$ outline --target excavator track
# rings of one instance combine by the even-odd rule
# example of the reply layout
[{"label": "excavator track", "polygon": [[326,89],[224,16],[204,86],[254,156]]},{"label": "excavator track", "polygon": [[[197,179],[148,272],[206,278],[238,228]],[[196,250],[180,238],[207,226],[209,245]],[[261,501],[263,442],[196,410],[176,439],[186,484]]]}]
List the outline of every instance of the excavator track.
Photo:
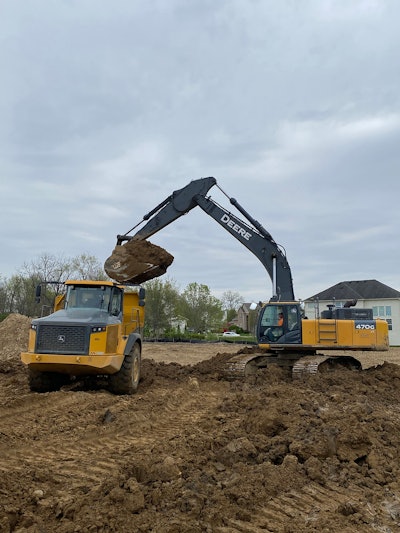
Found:
[{"label": "excavator track", "polygon": [[296,361],[293,366],[292,373],[293,377],[297,378],[308,375],[314,375],[318,372],[332,371],[336,369],[343,368],[354,371],[358,371],[362,369],[362,366],[360,361],[354,357],[345,355],[328,355],[318,354],[316,355],[303,357]]},{"label": "excavator track", "polygon": [[[239,354],[231,357],[224,364],[222,368],[222,373],[225,379],[232,380],[243,378],[256,373],[259,366],[255,362],[260,358],[260,354]],[[265,356],[261,356],[261,357],[265,359]]]},{"label": "excavator track", "polygon": [[293,356],[283,357],[274,353],[258,353],[237,354],[231,357],[223,364],[222,373],[225,379],[231,380],[243,378],[256,374],[258,369],[267,367],[268,365],[275,364],[282,367],[291,368],[294,361],[298,358],[293,358]]},{"label": "excavator track", "polygon": [[299,378],[303,376],[310,375],[315,375],[318,371],[318,367],[327,360],[330,356],[322,355],[314,355],[302,357],[294,363],[292,370],[292,374],[293,378]]},{"label": "excavator track", "polygon": [[320,371],[328,371],[337,368],[347,368],[351,370],[361,370],[361,364],[356,358],[349,356],[337,356],[321,354],[287,358],[263,354],[239,354],[229,358],[223,365],[222,370],[222,374],[225,379],[232,380],[244,378],[255,374],[259,368],[265,367],[271,364],[276,364],[279,366],[292,368],[292,375],[294,379],[316,374]]}]

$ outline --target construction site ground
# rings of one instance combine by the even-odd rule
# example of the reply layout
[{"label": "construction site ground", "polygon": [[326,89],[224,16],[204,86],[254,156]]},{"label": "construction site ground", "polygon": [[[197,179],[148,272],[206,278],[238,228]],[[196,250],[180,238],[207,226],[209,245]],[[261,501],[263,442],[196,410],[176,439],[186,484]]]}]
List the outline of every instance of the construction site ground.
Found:
[{"label": "construction site ground", "polygon": [[143,377],[138,394],[131,396],[114,396],[100,383],[77,381],[56,392],[40,394],[29,392],[26,370],[19,360],[20,351],[26,349],[29,318],[11,314],[0,326],[0,532],[37,533],[109,532],[208,533],[396,532],[400,531],[400,399],[400,348],[377,354],[361,353],[364,370],[359,372],[342,369],[294,381],[284,369],[271,367],[243,380],[229,381],[221,378],[218,368],[229,353],[235,353],[242,347],[225,342],[212,344],[147,343],[143,352]]}]

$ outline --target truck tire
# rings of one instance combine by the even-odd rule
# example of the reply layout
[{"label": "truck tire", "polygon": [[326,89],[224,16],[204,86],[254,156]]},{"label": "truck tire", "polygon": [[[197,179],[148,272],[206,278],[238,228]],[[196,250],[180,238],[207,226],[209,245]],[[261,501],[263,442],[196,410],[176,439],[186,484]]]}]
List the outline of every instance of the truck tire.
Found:
[{"label": "truck tire", "polygon": [[41,372],[36,370],[30,369],[28,371],[28,381],[31,392],[37,392],[41,393],[46,392],[57,391],[64,385],[69,382],[69,377],[64,375],[52,372]]},{"label": "truck tire", "polygon": [[139,343],[135,342],[129,354],[126,355],[123,362],[120,370],[116,373],[110,376],[110,391],[116,394],[133,394],[137,391],[140,379],[141,363],[141,347]]}]

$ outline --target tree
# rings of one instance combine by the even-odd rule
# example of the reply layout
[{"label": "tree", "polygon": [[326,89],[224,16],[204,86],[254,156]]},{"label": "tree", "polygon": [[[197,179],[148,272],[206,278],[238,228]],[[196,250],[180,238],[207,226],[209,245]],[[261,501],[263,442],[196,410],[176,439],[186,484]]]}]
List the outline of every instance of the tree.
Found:
[{"label": "tree", "polygon": [[179,305],[179,311],[184,317],[188,319],[188,326],[198,332],[208,331],[210,329],[215,329],[219,327],[223,317],[222,305],[220,300],[210,294],[210,290],[208,286],[195,283],[190,283],[181,295]]},{"label": "tree", "polygon": [[28,263],[24,263],[20,273],[23,277],[38,276],[42,282],[58,282],[62,283],[68,279],[95,280],[105,280],[107,277],[98,259],[94,256],[84,253],[72,258],[67,258],[45,253]]},{"label": "tree", "polygon": [[7,286],[6,281],[1,275],[0,278],[0,314],[3,314],[7,312],[8,308],[8,301]]},{"label": "tree", "polygon": [[46,253],[43,253],[35,259],[30,261],[29,263],[25,262],[19,271],[19,275],[25,278],[34,277],[39,278],[40,282],[51,281],[62,282],[70,277],[71,267],[71,260],[66,259],[61,256],[58,257],[54,255]]},{"label": "tree", "polygon": [[244,300],[242,296],[237,292],[230,291],[226,291],[221,295],[222,306],[226,313],[226,318],[227,322],[232,321],[236,316],[238,308],[243,304]]},{"label": "tree", "polygon": [[250,309],[249,312],[248,323],[249,331],[255,335],[256,331],[257,321],[258,323],[258,317],[260,309],[258,306],[257,309]]},{"label": "tree", "polygon": [[40,307],[35,300],[35,292],[36,286],[40,283],[40,279],[34,276],[26,277],[19,275],[13,275],[6,284],[8,312],[22,314],[28,316],[35,316],[40,315]]},{"label": "tree", "polygon": [[146,330],[148,334],[157,336],[170,327],[171,320],[176,314],[176,306],[179,299],[179,292],[174,281],[168,279],[164,281],[158,278],[145,282],[144,286],[146,290],[146,305],[145,318]]},{"label": "tree", "polygon": [[74,278],[84,280],[104,280],[109,279],[104,270],[98,259],[94,256],[90,255],[86,253],[84,253],[72,259],[70,264]]},{"label": "tree", "polygon": [[[23,314],[29,316],[39,316],[49,313],[53,307],[54,297],[64,291],[63,282],[69,279],[90,279],[97,280],[108,279],[97,258],[88,254],[82,254],[72,258],[58,257],[44,252],[34,260],[23,264],[19,272],[8,280],[2,280],[2,285],[0,291],[0,312],[10,312]],[[36,287],[39,283],[42,287],[41,300],[40,305],[35,299]]]}]

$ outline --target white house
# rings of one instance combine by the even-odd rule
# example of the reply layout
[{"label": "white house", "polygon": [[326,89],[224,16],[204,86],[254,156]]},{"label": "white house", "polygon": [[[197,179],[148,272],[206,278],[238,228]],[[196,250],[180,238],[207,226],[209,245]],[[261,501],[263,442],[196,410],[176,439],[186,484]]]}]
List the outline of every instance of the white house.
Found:
[{"label": "white house", "polygon": [[362,308],[372,308],[374,318],[380,318],[384,319],[388,322],[389,330],[389,339],[390,345],[400,345],[400,292],[376,280],[363,280],[361,281],[347,281],[341,282],[321,292],[310,297],[305,300],[305,313],[308,318],[317,318],[328,305],[334,305],[338,307],[343,307],[346,302],[353,300],[357,301],[356,306]]},{"label": "white house", "polygon": [[182,333],[186,330],[187,324],[187,320],[186,318],[179,315],[175,317],[173,317],[170,321],[170,327]]}]

